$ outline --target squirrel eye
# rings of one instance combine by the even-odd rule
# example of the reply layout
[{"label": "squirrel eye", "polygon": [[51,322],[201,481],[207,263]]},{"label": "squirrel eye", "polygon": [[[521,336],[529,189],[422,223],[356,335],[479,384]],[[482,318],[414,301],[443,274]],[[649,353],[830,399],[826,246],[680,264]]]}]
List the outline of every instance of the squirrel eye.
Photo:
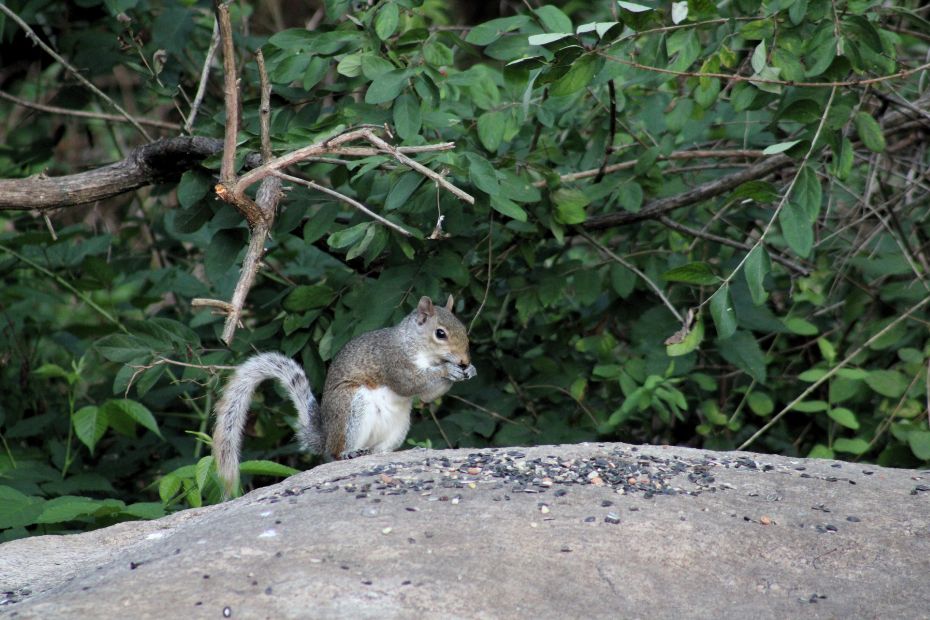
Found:
[{"label": "squirrel eye", "polygon": [[446,331],[440,328],[435,331],[435,335],[437,339],[442,340],[448,339],[447,338],[447,336]]}]

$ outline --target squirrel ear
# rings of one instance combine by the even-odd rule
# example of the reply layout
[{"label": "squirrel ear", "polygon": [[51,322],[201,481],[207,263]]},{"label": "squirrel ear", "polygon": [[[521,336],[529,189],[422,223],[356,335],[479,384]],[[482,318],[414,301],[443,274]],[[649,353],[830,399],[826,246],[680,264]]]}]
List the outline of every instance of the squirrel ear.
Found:
[{"label": "squirrel ear", "polygon": [[427,319],[435,314],[435,310],[431,299],[424,295],[420,300],[417,307],[417,322],[420,326],[425,323]]},{"label": "squirrel ear", "polygon": [[445,308],[447,310],[452,311],[454,303],[454,300],[452,295],[450,294],[446,303]]}]

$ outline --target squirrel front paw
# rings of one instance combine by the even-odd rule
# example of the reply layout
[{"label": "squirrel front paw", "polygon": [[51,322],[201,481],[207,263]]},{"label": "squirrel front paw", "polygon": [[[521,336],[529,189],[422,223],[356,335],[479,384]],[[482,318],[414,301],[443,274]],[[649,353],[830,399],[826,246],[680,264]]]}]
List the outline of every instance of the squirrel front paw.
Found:
[{"label": "squirrel front paw", "polygon": [[448,379],[454,382],[464,381],[472,378],[476,376],[477,372],[473,365],[464,366],[455,364],[449,362],[446,365]]}]

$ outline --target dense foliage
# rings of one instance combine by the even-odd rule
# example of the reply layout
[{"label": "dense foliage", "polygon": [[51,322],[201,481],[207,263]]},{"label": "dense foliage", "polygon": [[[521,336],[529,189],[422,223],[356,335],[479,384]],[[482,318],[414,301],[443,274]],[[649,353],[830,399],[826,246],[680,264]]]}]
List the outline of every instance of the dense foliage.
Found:
[{"label": "dense foliage", "polygon": [[[860,0],[736,0],[732,2],[500,2],[498,15],[463,2],[310,0],[294,15],[279,1],[231,4],[243,94],[239,155],[259,151],[259,82],[253,51],[262,48],[270,75],[273,149],[278,155],[360,125],[377,126],[397,146],[455,141],[455,150],[417,155],[416,159],[478,198],[471,206],[386,155],[308,161],[294,170],[369,206],[417,235],[404,237],[327,195],[294,185],[282,200],[259,278],[249,294],[245,321],[228,349],[220,340],[223,317],[190,304],[196,298],[230,299],[250,233],[240,214],[214,197],[219,154],[168,183],[56,212],[2,211],[0,224],[0,537],[76,530],[218,500],[209,451],[210,413],[225,371],[254,350],[280,350],[301,360],[317,390],[331,356],[353,335],[397,321],[425,294],[439,301],[451,292],[470,331],[478,377],[414,416],[409,444],[458,447],[620,440],[730,449],[746,444],[757,450],[913,466],[930,462],[927,404],[928,318],[927,134],[930,105],[924,61],[930,29],[922,3]],[[72,3],[14,0],[5,3],[86,77],[136,117],[185,123],[215,26],[212,5],[202,0],[83,0]],[[3,98],[0,102],[0,178],[69,174],[116,161],[147,140],[129,124],[34,109]],[[29,41],[19,25],[0,14],[0,88],[5,94],[70,110],[113,112],[67,69]],[[256,396],[243,473],[277,476],[311,464],[291,440],[289,403],[270,385]],[[192,134],[221,138],[225,121],[221,56],[217,56]],[[181,131],[149,126],[153,136],[180,135]],[[429,236],[441,213],[444,235]],[[766,160],[781,164],[757,173]]]}]

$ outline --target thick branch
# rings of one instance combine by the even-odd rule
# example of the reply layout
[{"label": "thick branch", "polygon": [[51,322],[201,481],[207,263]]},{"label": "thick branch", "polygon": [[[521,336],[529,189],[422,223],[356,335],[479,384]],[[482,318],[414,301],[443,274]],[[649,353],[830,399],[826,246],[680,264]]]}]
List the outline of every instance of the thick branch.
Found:
[{"label": "thick branch", "polygon": [[759,162],[743,170],[702,184],[680,194],[652,201],[636,213],[623,211],[591,217],[583,223],[585,228],[594,230],[629,224],[649,219],[655,219],[673,210],[694,204],[730,191],[745,182],[762,178],[792,163],[792,159],[784,155],[777,155]]},{"label": "thick branch", "polygon": [[223,144],[217,139],[198,137],[177,137],[157,141],[134,149],[124,160],[96,169],[76,174],[58,177],[48,177],[41,175],[18,179],[0,180],[0,210],[42,210],[86,204],[121,194],[150,184],[176,180],[180,175],[221,150]]}]

